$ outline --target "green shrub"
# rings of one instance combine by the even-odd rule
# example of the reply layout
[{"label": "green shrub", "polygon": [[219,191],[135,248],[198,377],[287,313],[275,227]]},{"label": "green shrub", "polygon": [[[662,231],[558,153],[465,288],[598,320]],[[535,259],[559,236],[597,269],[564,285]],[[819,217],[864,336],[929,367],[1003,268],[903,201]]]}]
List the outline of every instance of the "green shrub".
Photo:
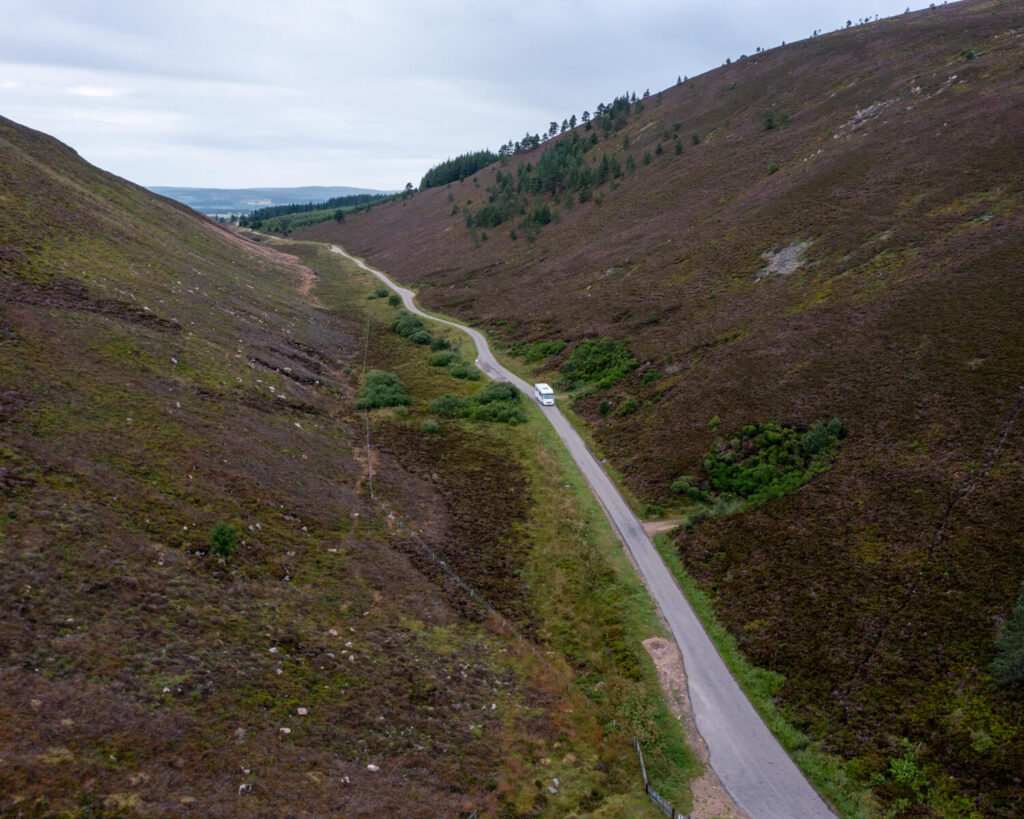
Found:
[{"label": "green shrub", "polygon": [[428,345],[431,343],[432,337],[428,331],[424,329],[420,329],[412,333],[409,337],[412,342],[419,345]]},{"label": "green shrub", "polygon": [[404,405],[408,405],[411,401],[400,380],[394,374],[381,371],[370,371],[364,379],[362,394],[355,404],[356,409],[371,409]]},{"label": "green shrub", "polygon": [[368,300],[372,300],[387,297],[390,292],[388,288],[382,284],[376,287],[367,297]]},{"label": "green shrub", "polygon": [[400,310],[391,322],[389,326],[390,330],[403,337],[410,337],[415,333],[423,328],[423,322],[414,314],[406,310]]},{"label": "green shrub", "polygon": [[520,393],[511,383],[496,381],[489,383],[478,390],[473,397],[473,402],[481,405],[496,402],[510,401],[514,403],[518,403],[520,397]]},{"label": "green shrub", "polygon": [[234,552],[239,538],[237,530],[232,526],[223,522],[217,522],[213,527],[210,535],[209,544],[211,554],[224,557],[232,555]]},{"label": "green shrub", "polygon": [[388,297],[388,302],[390,306],[397,307],[401,304],[402,301],[400,295],[393,293]]},{"label": "green shrub", "polygon": [[773,161],[769,163],[767,170],[768,175],[771,175],[775,173],[779,170],[779,165]]},{"label": "green shrub", "polygon": [[470,412],[470,417],[477,420],[514,425],[526,422],[526,415],[520,406],[506,402],[492,402],[484,405],[471,405]]},{"label": "green shrub", "polygon": [[637,366],[638,362],[633,359],[624,343],[608,337],[598,339],[586,339],[577,343],[562,368],[561,385],[574,390],[585,384],[594,384],[599,388],[607,388]]},{"label": "green shrub", "polygon": [[441,367],[446,367],[454,361],[458,360],[459,356],[454,351],[448,350],[439,350],[432,353],[428,357],[427,362],[430,366]]},{"label": "green shrub", "polygon": [[1014,610],[1002,629],[997,645],[998,652],[991,666],[992,678],[998,687],[1013,689],[1024,689],[1024,582],[1019,593]]},{"label": "green shrub", "polygon": [[802,443],[804,451],[809,455],[815,455],[830,445],[834,436],[829,431],[825,424],[820,421],[816,421],[808,432],[803,437]]},{"label": "green shrub", "polygon": [[599,413],[602,417],[606,417],[610,411],[611,405],[610,401],[608,399],[604,399],[600,402],[599,409]]},{"label": "green shrub", "polygon": [[637,400],[631,396],[626,398],[619,412],[619,415],[624,417],[629,415],[636,411],[638,405]]},{"label": "green shrub", "polygon": [[431,402],[429,406],[430,412],[442,417],[453,418],[465,417],[468,412],[468,402],[459,396],[451,394],[445,394]]},{"label": "green shrub", "polygon": [[481,377],[480,371],[473,365],[461,359],[459,359],[451,363],[449,370],[449,374],[453,377],[460,379],[472,381],[479,381]]},{"label": "green shrub", "polygon": [[470,402],[469,414],[472,419],[511,424],[525,423],[526,419],[525,414],[520,405],[521,395],[513,385],[505,382],[491,382],[484,386],[473,395]]},{"label": "green shrub", "polygon": [[653,504],[648,504],[643,507],[642,513],[642,517],[646,518],[657,519],[664,517],[665,509],[659,505]]},{"label": "green shrub", "polygon": [[447,350],[451,348],[451,343],[445,336],[435,336],[430,345],[431,350],[436,351]]},{"label": "green shrub", "polygon": [[643,385],[647,385],[661,379],[661,373],[657,370],[652,368],[646,371],[642,377],[641,382]]},{"label": "green shrub", "polygon": [[680,495],[684,495],[696,485],[696,479],[692,476],[684,475],[677,478],[671,485],[670,490],[673,494]]},{"label": "green shrub", "polygon": [[681,524],[684,531],[690,531],[694,526],[703,521],[711,519],[714,517],[710,509],[704,507],[693,512],[686,516]]},{"label": "green shrub", "polygon": [[422,422],[420,429],[422,433],[429,434],[437,434],[439,431],[439,425],[434,419],[427,419]]}]

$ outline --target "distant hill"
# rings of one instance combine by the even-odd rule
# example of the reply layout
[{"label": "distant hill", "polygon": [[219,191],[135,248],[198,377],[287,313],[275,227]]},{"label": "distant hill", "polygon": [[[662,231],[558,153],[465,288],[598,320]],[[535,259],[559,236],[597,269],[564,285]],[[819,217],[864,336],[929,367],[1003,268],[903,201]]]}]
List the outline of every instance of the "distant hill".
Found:
[{"label": "distant hill", "polygon": [[154,186],[149,188],[153,192],[176,200],[198,211],[212,216],[248,213],[259,208],[281,205],[320,203],[332,198],[360,194],[379,194],[391,192],[344,186],[309,186],[289,188],[254,188],[232,189]]},{"label": "distant hill", "polygon": [[1024,3],[968,0],[857,26],[743,57],[641,99],[615,100],[557,137],[507,156],[467,178],[297,232],[296,237],[335,241],[411,285],[428,308],[471,321],[502,343],[524,342],[540,356],[536,380],[559,380],[559,369],[581,340],[609,336],[626,344],[639,365],[614,384],[584,391],[572,406],[639,502],[693,515],[681,476],[708,484],[707,452],[727,461],[754,447],[743,431],[773,421],[804,429],[838,416],[846,434],[833,467],[799,489],[745,513],[708,519],[672,535],[672,545],[751,661],[778,674],[776,700],[795,725],[850,762],[888,808],[944,815],[1024,816],[1024,701],[1018,691],[996,687],[992,672],[998,636],[1014,610],[1024,571]]}]

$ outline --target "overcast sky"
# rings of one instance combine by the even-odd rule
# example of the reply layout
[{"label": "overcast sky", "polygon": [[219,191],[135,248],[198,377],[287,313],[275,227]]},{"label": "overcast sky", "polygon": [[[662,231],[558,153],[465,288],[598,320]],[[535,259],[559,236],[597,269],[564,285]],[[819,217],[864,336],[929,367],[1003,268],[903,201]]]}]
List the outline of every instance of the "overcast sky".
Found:
[{"label": "overcast sky", "polygon": [[[419,181],[426,169],[450,156],[519,139],[625,92],[665,89],[680,75],[695,76],[736,57],[870,17],[903,13],[906,0],[453,0],[0,0],[0,115],[58,137],[96,165],[141,184],[210,187],[338,185],[394,190]],[[912,0],[911,10],[928,4]]]}]

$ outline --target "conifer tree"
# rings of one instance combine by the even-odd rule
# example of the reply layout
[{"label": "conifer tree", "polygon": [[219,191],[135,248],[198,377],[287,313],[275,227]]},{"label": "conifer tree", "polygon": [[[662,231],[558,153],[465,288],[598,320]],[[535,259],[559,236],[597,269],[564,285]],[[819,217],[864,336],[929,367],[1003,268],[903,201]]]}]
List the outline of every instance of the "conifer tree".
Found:
[{"label": "conifer tree", "polygon": [[1024,688],[1024,583],[1022,583],[1021,590],[1010,618],[1004,625],[997,644],[998,652],[992,663],[991,669],[994,681],[998,687],[1020,689]]}]

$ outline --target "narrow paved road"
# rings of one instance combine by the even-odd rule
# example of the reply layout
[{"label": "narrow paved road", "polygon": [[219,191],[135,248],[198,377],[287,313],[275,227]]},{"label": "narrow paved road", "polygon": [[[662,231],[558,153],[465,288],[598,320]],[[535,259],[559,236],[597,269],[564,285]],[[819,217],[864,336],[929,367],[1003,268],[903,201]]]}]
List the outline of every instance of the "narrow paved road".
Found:
[{"label": "narrow paved road", "polygon": [[[604,470],[557,406],[541,408],[558,433],[629,551],[670,628],[683,656],[696,724],[708,748],[712,768],[737,804],[757,819],[798,819],[834,816],[765,725],[728,670],[688,602],[639,522]],[[469,334],[478,349],[477,366],[493,379],[510,382],[532,399],[534,387],[500,365],[491,352],[484,336],[478,331],[431,315],[416,307],[413,293],[334,245],[331,250],[350,259],[399,293],[407,309],[420,315],[454,327]]]}]

